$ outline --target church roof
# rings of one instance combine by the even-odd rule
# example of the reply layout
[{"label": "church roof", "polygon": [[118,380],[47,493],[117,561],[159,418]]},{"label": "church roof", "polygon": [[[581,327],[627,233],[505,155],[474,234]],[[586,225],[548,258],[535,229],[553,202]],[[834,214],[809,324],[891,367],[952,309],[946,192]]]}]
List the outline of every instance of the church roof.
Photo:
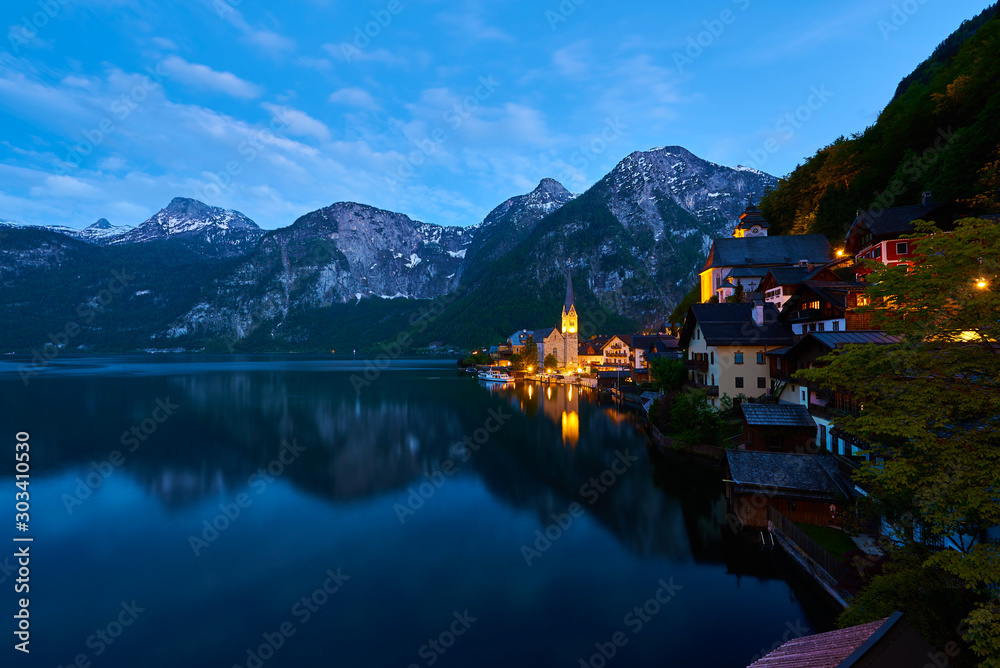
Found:
[{"label": "church roof", "polygon": [[564,312],[568,312],[574,308],[574,295],[572,283],[571,272],[567,271],[567,284],[565,301],[564,306]]},{"label": "church roof", "polygon": [[734,238],[722,238],[714,240],[711,250],[702,271],[715,267],[736,267],[778,265],[793,265],[803,260],[820,264],[830,262],[831,256],[829,243],[825,235],[819,234]]},{"label": "church roof", "polygon": [[739,222],[736,228],[743,229],[748,229],[756,225],[764,229],[769,228],[769,224],[766,219],[762,216],[762,211],[754,205],[751,198],[746,209],[739,217]]}]

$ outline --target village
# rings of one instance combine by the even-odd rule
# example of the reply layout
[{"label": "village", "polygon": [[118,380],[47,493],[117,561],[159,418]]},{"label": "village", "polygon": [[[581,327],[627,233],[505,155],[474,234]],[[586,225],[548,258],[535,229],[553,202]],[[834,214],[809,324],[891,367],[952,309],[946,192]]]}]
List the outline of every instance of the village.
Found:
[{"label": "village", "polygon": [[[857,416],[862,407],[851,391],[835,391],[797,379],[794,372],[826,365],[824,356],[851,346],[896,344],[901,338],[872,327],[866,278],[874,261],[888,267],[913,264],[918,261],[915,220],[931,221],[942,230],[952,229],[956,216],[954,204],[934,202],[931,192],[924,192],[918,204],[858,212],[838,249],[822,234],[768,236],[769,223],[750,199],[731,237],[715,239],[700,273],[699,302],[690,306],[680,323],[664,323],[660,332],[602,334],[581,340],[570,275],[559,327],[520,330],[487,350],[492,369],[505,369],[529,382],[578,384],[610,393],[647,417],[651,440],[662,450],[678,448],[718,461],[725,485],[730,526],[764,547],[781,549],[839,605],[847,608],[855,593],[849,572],[882,562],[885,548],[899,538],[886,518],[865,514],[858,502],[870,492],[853,478],[863,461],[877,461],[863,442],[837,427],[837,416]],[[653,416],[664,393],[654,371],[659,359],[683,366],[679,393],[696,393],[706,405],[734,416],[726,436],[714,444],[683,443],[663,433],[667,428]],[[879,651],[899,652],[899,642],[926,649],[928,644],[897,615],[881,623],[828,634],[815,642],[851,642],[850,631],[865,639],[893,628],[894,640],[883,640]],[[961,548],[963,537],[932,535],[917,524],[912,538],[935,549]],[[974,288],[987,289],[987,278],[978,278]],[[1000,527],[992,528],[989,539],[995,539]]]}]

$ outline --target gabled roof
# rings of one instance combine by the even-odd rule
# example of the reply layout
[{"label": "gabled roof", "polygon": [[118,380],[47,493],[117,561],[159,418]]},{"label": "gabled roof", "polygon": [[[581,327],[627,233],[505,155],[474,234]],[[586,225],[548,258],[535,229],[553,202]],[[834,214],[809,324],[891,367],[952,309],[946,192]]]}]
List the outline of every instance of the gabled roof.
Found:
[{"label": "gabled roof", "polygon": [[558,331],[558,327],[546,327],[548,328],[537,329],[532,331],[531,334],[533,338],[534,343],[538,344],[542,342],[546,338],[551,335],[554,331]]},{"label": "gabled roof", "polygon": [[715,267],[736,267],[793,265],[802,260],[807,260],[814,263],[828,263],[831,259],[830,245],[825,235],[819,234],[758,237],[728,238],[714,240],[702,271]]},{"label": "gabled roof", "polygon": [[532,333],[527,330],[519,330],[507,338],[512,345],[519,346],[523,346],[527,341],[528,336]]},{"label": "gabled roof", "polygon": [[926,205],[916,205],[893,207],[879,211],[871,210],[864,210],[860,211],[844,239],[850,239],[853,233],[867,230],[874,237],[891,237],[910,233],[914,231],[913,221],[931,219],[944,212],[946,203],[930,203]]},{"label": "gabled roof", "polygon": [[731,450],[726,453],[730,476],[739,491],[744,492],[760,488],[766,488],[779,494],[815,499],[843,499],[857,496],[854,486],[848,477],[841,472],[837,459],[828,455],[764,452],[741,450]]},{"label": "gabled roof", "polygon": [[656,352],[665,352],[676,349],[678,345],[678,341],[676,337],[663,334],[644,335],[636,334],[631,336],[631,347],[644,350],[656,350]]},{"label": "gabled roof", "polygon": [[805,406],[798,404],[762,404],[743,402],[741,408],[746,424],[753,426],[779,426],[816,428],[816,423]]},{"label": "gabled roof", "polygon": [[827,332],[812,332],[807,334],[801,339],[782,353],[776,350],[768,353],[770,355],[778,355],[793,358],[809,346],[817,345],[829,351],[848,345],[857,344],[891,344],[900,342],[900,337],[889,335],[880,330],[853,330],[851,331]]},{"label": "gabled roof", "polygon": [[602,347],[600,344],[592,342],[583,342],[578,345],[578,355],[595,356],[602,355]]},{"label": "gabled roof", "polygon": [[740,278],[761,277],[765,276],[768,270],[768,267],[738,267],[731,270],[727,275],[728,278]]},{"label": "gabled roof", "polygon": [[779,346],[790,345],[794,339],[793,331],[786,325],[778,322],[779,311],[774,304],[763,304],[764,324],[757,325],[754,318],[754,303],[707,303],[693,305],[689,310],[680,337],[679,346],[683,348],[687,347],[693,334],[695,325],[699,327],[708,345],[772,345]]},{"label": "gabled roof", "polygon": [[876,668],[902,666],[928,666],[927,658],[933,655],[934,651],[924,638],[907,623],[901,612],[894,612],[890,617],[880,620],[839,630],[792,639],[753,663],[747,668]]},{"label": "gabled roof", "polygon": [[811,293],[815,295],[821,300],[830,304],[834,307],[842,310],[846,308],[847,296],[850,292],[862,292],[869,284],[858,282],[832,281],[817,281],[807,280],[798,284],[795,291],[785,305],[782,312],[784,314],[796,309],[803,296],[807,293]]},{"label": "gabled roof", "polygon": [[609,339],[603,343],[602,349],[607,347],[613,340],[617,338],[623,343],[630,348],[632,348],[632,335],[617,335],[617,334],[607,338]]}]

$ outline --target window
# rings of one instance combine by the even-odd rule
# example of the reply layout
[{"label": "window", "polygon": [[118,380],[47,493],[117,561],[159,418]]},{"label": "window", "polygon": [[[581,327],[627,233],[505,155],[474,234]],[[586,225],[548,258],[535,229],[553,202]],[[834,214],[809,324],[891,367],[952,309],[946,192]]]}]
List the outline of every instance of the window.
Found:
[{"label": "window", "polygon": [[782,368],[782,357],[781,359],[780,357],[776,359],[776,368],[779,370],[783,369]]},{"label": "window", "polygon": [[710,363],[713,364],[714,364],[714,352],[710,352]]},{"label": "window", "polygon": [[710,385],[714,386],[715,385],[714,374],[711,375],[711,380]]},{"label": "window", "polygon": [[766,378],[764,377],[758,377],[757,382],[757,387],[761,389],[765,389],[766,387]]},{"label": "window", "polygon": [[742,352],[737,352],[739,353],[734,353],[734,363],[737,364],[743,364],[744,360],[743,359],[744,356]]},{"label": "window", "polygon": [[841,321],[837,320],[832,323],[832,327],[833,331],[840,331],[840,322]]},{"label": "window", "polygon": [[805,389],[801,389],[801,400],[804,405],[806,404],[806,393]]},{"label": "window", "polygon": [[869,306],[869,298],[867,294],[862,293],[857,295],[857,306]]},{"label": "window", "polygon": [[825,323],[819,323],[818,326],[818,331],[822,332],[823,331],[825,330]]},{"label": "window", "polygon": [[903,255],[907,254],[908,250],[908,244],[905,242],[896,242],[896,255]]},{"label": "window", "polygon": [[757,358],[757,364],[761,365],[765,363],[764,354],[765,353],[759,352],[758,352],[756,356]]},{"label": "window", "polygon": [[807,306],[810,309],[814,309],[818,310],[820,307],[820,302],[819,300],[815,300],[810,302],[809,302]]},{"label": "window", "polygon": [[744,386],[743,377],[736,377],[735,380],[735,387],[738,388],[743,388]]}]

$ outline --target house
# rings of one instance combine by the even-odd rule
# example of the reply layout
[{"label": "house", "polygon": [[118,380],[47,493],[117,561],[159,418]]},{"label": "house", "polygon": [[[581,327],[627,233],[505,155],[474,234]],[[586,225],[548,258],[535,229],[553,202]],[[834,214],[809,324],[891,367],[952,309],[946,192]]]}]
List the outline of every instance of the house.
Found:
[{"label": "house", "polygon": [[607,366],[629,367],[631,365],[632,353],[632,339],[631,335],[614,335],[606,342],[602,348],[602,352],[603,358],[601,364]]},{"label": "house", "polygon": [[651,359],[664,358],[680,358],[674,356],[679,353],[678,338],[664,334],[645,335],[635,334],[631,337],[632,359],[632,366],[635,371],[645,372]]},{"label": "house", "polygon": [[868,329],[870,325],[870,315],[857,313],[855,308],[867,304],[866,283],[856,282],[807,280],[800,283],[786,301],[781,311],[780,322],[790,325],[794,334],[800,336],[810,332],[843,331],[854,329]]},{"label": "house", "polygon": [[511,347],[512,353],[520,354],[524,348],[532,334],[526,329],[522,329],[511,335],[507,340],[508,343]]},{"label": "house", "polygon": [[[882,209],[859,210],[845,238],[844,254],[853,257],[858,261],[865,259],[877,260],[888,266],[900,264],[912,264],[915,257],[914,234],[914,220],[932,221],[947,230],[953,222],[953,205],[932,202],[932,193],[928,191],[922,194],[920,204]],[[856,273],[859,278],[869,272],[859,266]]]},{"label": "house", "polygon": [[581,342],[578,348],[578,363],[581,367],[588,368],[602,364],[604,359],[603,350],[603,346],[611,337],[595,337],[589,341]]},{"label": "house", "polygon": [[701,303],[709,302],[713,296],[720,301],[733,294],[737,280],[741,284],[745,293],[756,292],[768,270],[773,267],[821,265],[829,262],[831,258],[830,246],[825,236],[821,234],[768,237],[766,233],[766,223],[751,202],[743,215],[732,238],[715,239],[700,274]]},{"label": "house", "polygon": [[805,406],[794,404],[768,404],[744,402],[740,406],[743,423],[743,438],[744,448],[748,450],[767,452],[790,452],[807,453],[816,451],[816,423]]},{"label": "house", "polygon": [[[951,664],[945,654],[935,651],[925,639],[905,621],[902,613],[897,611],[885,619],[824,633],[794,638],[750,664],[748,668],[921,668],[928,666],[947,666]],[[955,643],[949,643],[946,649],[948,656],[954,656],[959,651]]]},{"label": "house", "polygon": [[853,456],[857,454],[860,444],[839,431],[833,423],[835,416],[857,412],[857,402],[854,396],[846,392],[833,392],[804,384],[791,377],[795,371],[823,364],[819,360],[833,351],[851,345],[873,344],[878,345],[897,343],[900,339],[877,330],[862,331],[820,332],[807,334],[792,346],[772,350],[767,354],[772,382],[771,394],[782,404],[797,404],[808,410],[816,424],[816,442],[819,447],[836,455]]},{"label": "house", "polygon": [[779,323],[779,313],[774,304],[750,303],[695,304],[689,309],[679,340],[679,346],[685,350],[685,365],[688,370],[688,385],[707,391],[714,406],[718,406],[720,397],[726,395],[733,397],[742,394],[753,396],[769,394],[770,378],[766,354],[770,350],[791,345],[794,340],[792,330],[786,325]]},{"label": "house", "polygon": [[758,289],[762,294],[762,298],[768,303],[772,303],[781,308],[794,292],[798,285],[807,280],[822,281],[838,281],[842,280],[827,266],[804,266],[806,267],[796,266],[792,267],[778,267],[770,268],[762,280]]},{"label": "house", "polygon": [[845,507],[859,495],[850,479],[841,469],[837,459],[829,455],[728,450],[724,464],[724,477],[727,497],[732,510],[742,526],[755,529],[768,527],[767,507],[773,507],[791,521],[821,525],[840,525]]}]

